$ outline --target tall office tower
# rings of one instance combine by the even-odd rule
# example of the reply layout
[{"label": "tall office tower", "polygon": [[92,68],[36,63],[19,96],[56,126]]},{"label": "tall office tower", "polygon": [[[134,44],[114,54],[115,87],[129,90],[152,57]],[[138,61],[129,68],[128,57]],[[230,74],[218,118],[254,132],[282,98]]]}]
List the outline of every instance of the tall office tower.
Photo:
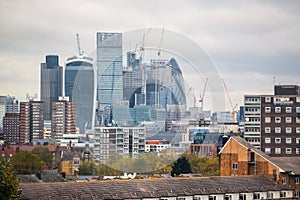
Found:
[{"label": "tall office tower", "polygon": [[95,102],[96,94],[94,73],[95,75],[93,64],[93,59],[82,55],[74,56],[67,59],[65,67],[65,96],[69,97],[69,100],[76,103],[76,126],[80,128],[80,133],[84,134],[86,129],[92,129],[94,124],[95,116]]},{"label": "tall office tower", "polygon": [[6,113],[4,117],[3,118],[3,135],[4,141],[8,144],[15,144],[19,143],[20,139],[19,124],[20,126],[19,119],[19,113]]},{"label": "tall office tower", "polygon": [[20,102],[20,143],[32,143],[33,140],[38,139],[43,139],[44,123],[44,102],[42,101],[38,101],[30,100],[26,102]]},{"label": "tall office tower", "polygon": [[60,143],[63,138],[64,133],[65,134],[76,134],[76,106],[75,102],[71,102],[67,97],[62,97],[58,100],[52,101],[52,111],[51,130],[51,134],[52,138],[56,140]]},{"label": "tall office tower", "polygon": [[17,99],[15,97],[11,96],[7,96],[6,100],[5,111],[7,113],[19,113],[19,103]]},{"label": "tall office tower", "polygon": [[6,100],[6,96],[0,96],[0,138],[4,137],[3,136],[3,118],[5,115],[5,110]]},{"label": "tall office tower", "polygon": [[99,121],[101,125],[105,125],[111,122],[113,118],[112,114],[113,104],[119,104],[123,99],[123,82],[122,77],[123,73],[122,62],[122,33],[110,33],[98,32],[97,35],[97,89],[98,111],[97,115]]},{"label": "tall office tower", "polygon": [[299,156],[300,142],[300,95],[295,88],[300,86],[295,87],[290,85],[277,85],[275,88],[275,95],[245,95],[245,108],[244,112],[245,118],[245,131],[244,135],[246,140],[255,146],[271,156],[283,157],[290,156],[290,157]]},{"label": "tall office tower", "polygon": [[41,82],[40,89],[41,101],[44,101],[44,119],[47,120],[51,120],[51,101],[54,100],[58,100],[58,96],[62,96],[63,80],[63,69],[59,64],[59,57],[56,55],[47,55],[46,57],[46,61],[45,63],[41,63]]}]

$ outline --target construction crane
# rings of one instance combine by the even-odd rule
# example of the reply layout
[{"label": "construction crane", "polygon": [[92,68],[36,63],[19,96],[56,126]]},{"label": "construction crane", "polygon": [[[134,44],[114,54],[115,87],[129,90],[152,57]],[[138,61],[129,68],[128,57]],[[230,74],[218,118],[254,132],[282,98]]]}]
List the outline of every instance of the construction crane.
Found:
[{"label": "construction crane", "polygon": [[78,48],[78,52],[79,56],[82,56],[83,54],[83,52],[80,47],[80,42],[79,35],[80,34],[76,33],[77,44]]},{"label": "construction crane", "polygon": [[200,108],[201,106],[201,111],[203,111],[204,107],[204,98],[207,86],[208,78],[206,78],[204,88],[202,94],[203,95],[200,95],[199,103],[200,102],[201,103]]},{"label": "construction crane", "polygon": [[235,120],[235,115],[236,109],[238,105],[238,104],[233,105],[232,101],[230,96],[226,85],[224,79],[222,79],[222,81],[226,94],[232,110],[231,111],[231,121],[234,122]]}]

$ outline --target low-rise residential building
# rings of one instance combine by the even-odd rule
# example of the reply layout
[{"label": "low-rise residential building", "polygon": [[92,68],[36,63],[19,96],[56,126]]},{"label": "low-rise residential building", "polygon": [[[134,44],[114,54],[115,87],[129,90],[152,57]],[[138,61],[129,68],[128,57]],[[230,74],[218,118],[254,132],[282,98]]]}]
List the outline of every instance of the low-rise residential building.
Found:
[{"label": "low-rise residential building", "polygon": [[224,146],[220,152],[220,176],[230,176],[259,175],[263,175],[274,181],[278,184],[287,186],[295,190],[295,194],[296,199],[300,199],[300,157],[271,157],[244,140],[243,138],[239,137],[231,137]]},{"label": "low-rise residential building", "polygon": [[283,185],[279,185],[266,177],[262,176],[241,176],[239,177],[213,177],[191,178],[156,179],[126,180],[117,180],[86,182],[50,183],[36,184],[21,184],[22,193],[19,199],[44,199],[45,197],[48,199],[125,199],[170,200],[233,200],[264,199],[293,199],[293,189]]}]

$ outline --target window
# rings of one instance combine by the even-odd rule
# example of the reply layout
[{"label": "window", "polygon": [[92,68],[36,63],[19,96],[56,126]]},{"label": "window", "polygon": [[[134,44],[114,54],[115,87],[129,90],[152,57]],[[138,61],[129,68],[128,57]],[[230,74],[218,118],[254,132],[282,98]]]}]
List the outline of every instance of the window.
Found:
[{"label": "window", "polygon": [[271,149],[269,148],[265,148],[265,152],[266,154],[270,154],[271,153]]},{"label": "window", "polygon": [[281,113],[281,107],[275,107],[275,113]]},{"label": "window", "polygon": [[270,113],[271,112],[271,108],[269,107],[265,107],[265,113]]},{"label": "window", "polygon": [[296,113],[300,113],[300,107],[296,107]]},{"label": "window", "polygon": [[300,97],[296,97],[296,102],[300,102]]},{"label": "window", "polygon": [[298,116],[296,119],[296,123],[300,124],[300,118]]},{"label": "window", "polygon": [[265,133],[270,133],[271,132],[271,128],[269,127],[265,127]]},{"label": "window", "polygon": [[281,142],[281,138],[275,138],[275,142],[276,144],[280,144]]},{"label": "window", "polygon": [[275,123],[281,123],[281,117],[275,117]]},{"label": "window", "polygon": [[271,118],[269,117],[265,117],[265,123],[271,123]]},{"label": "window", "polygon": [[300,127],[296,127],[296,133],[300,133]]},{"label": "window", "polygon": [[292,118],[290,117],[286,117],[285,119],[286,123],[292,123]]},{"label": "window", "polygon": [[271,102],[271,97],[265,97],[265,102],[267,103]]},{"label": "window", "polygon": [[286,154],[291,154],[292,152],[291,148],[286,148]]},{"label": "window", "polygon": [[290,138],[286,138],[286,143],[288,144],[292,143],[292,139]]},{"label": "window", "polygon": [[238,163],[233,163],[232,165],[232,169],[235,170],[239,169],[238,168]]},{"label": "window", "polygon": [[271,143],[271,138],[265,138],[265,143]]},{"label": "window", "polygon": [[300,197],[300,191],[296,191],[295,193],[295,197]]},{"label": "window", "polygon": [[290,107],[286,107],[286,113],[291,113],[292,112],[292,108]]},{"label": "window", "polygon": [[286,133],[292,133],[292,128],[290,127],[286,127]]},{"label": "window", "polygon": [[281,148],[275,148],[275,154],[281,154]]},{"label": "window", "polygon": [[281,127],[275,127],[275,133],[281,133]]},{"label": "window", "polygon": [[295,180],[295,184],[299,184],[300,182],[300,178],[298,177],[296,177]]},{"label": "window", "polygon": [[282,184],[285,185],[286,183],[286,178],[284,176],[282,179]]},{"label": "window", "polygon": [[299,150],[300,148],[296,148],[296,154],[299,154]]}]

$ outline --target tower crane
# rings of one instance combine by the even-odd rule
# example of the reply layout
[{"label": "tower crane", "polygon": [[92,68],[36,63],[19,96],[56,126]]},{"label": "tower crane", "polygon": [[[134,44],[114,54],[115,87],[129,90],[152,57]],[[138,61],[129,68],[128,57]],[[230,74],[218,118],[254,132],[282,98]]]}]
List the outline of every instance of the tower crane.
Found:
[{"label": "tower crane", "polygon": [[200,102],[201,103],[200,108],[201,106],[201,111],[203,111],[204,107],[204,98],[207,86],[208,78],[206,78],[204,88],[202,94],[203,95],[200,95],[199,103]]},{"label": "tower crane", "polygon": [[230,96],[226,85],[224,79],[222,79],[222,81],[226,94],[230,104],[232,110],[231,111],[231,121],[234,122],[235,120],[235,112],[238,105],[238,104],[233,105],[232,101]]}]

